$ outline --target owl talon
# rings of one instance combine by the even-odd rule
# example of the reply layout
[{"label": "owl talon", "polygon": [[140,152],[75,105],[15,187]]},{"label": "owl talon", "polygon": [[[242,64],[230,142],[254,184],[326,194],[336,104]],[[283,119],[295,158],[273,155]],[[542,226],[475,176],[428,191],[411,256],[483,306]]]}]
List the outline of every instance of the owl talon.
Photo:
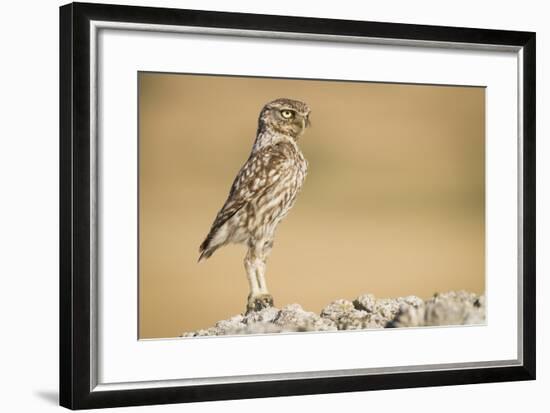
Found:
[{"label": "owl talon", "polygon": [[274,303],[272,295],[268,294],[262,294],[248,297],[247,308],[246,312],[247,314],[251,312],[258,311],[269,307],[273,307]]}]

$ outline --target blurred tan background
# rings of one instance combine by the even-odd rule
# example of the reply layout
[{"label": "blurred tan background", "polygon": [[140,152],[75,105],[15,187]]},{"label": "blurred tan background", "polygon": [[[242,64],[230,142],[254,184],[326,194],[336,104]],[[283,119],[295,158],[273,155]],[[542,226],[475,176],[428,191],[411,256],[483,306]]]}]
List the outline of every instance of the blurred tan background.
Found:
[{"label": "blurred tan background", "polygon": [[244,311],[248,289],[243,263],[245,247],[231,245],[217,251],[208,261],[197,264],[198,248],[225,199],[236,173],[248,157],[255,135],[258,114],[264,103],[282,96],[306,101],[312,109],[312,126],[299,143],[309,163],[309,173],[296,205],[279,227],[267,269],[267,283],[278,307],[295,302],[316,313],[332,300],[372,293],[381,298],[414,294],[426,299],[436,292],[464,289],[477,293],[484,293],[484,224],[485,92],[484,88],[183,75],[139,73],[140,181],[140,269],[139,280],[140,338],[176,337],[187,331],[210,327],[217,321]]}]

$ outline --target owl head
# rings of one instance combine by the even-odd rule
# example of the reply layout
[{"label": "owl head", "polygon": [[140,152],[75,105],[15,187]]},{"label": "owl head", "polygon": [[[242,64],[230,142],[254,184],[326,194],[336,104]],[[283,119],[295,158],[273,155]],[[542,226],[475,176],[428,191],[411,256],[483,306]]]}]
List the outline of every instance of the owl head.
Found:
[{"label": "owl head", "polygon": [[310,112],[309,106],[305,103],[300,101],[284,98],[279,98],[268,103],[264,106],[259,116],[258,135],[262,132],[266,131],[283,134],[291,137],[296,140],[302,135],[304,131],[310,124],[309,118]]}]

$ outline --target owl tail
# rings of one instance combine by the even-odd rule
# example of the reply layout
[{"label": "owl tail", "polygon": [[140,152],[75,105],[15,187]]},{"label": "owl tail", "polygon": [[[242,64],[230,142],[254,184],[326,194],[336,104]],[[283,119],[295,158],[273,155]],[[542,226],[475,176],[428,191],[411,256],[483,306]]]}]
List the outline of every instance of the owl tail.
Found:
[{"label": "owl tail", "polygon": [[199,262],[204,259],[207,259],[215,252],[216,248],[210,248],[210,243],[211,239],[210,234],[202,243],[199,248],[200,255],[198,259],[198,263]]},{"label": "owl tail", "polygon": [[213,251],[205,250],[201,251],[200,250],[200,255],[198,259],[198,263],[199,262],[204,259],[207,259],[212,255]]}]

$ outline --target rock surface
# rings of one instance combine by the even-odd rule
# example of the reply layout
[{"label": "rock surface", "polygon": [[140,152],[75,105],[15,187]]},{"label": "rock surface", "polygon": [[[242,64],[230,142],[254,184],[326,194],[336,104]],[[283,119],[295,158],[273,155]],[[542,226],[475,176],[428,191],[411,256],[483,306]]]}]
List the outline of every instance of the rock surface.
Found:
[{"label": "rock surface", "polygon": [[305,310],[298,304],[287,305],[280,309],[273,307],[234,316],[228,319],[219,321],[212,327],[192,332],[184,332],[181,337],[213,336],[313,331],[326,331],[431,326],[483,324],[485,320],[485,297],[464,291],[452,291],[436,295],[425,301],[415,296],[392,298],[377,298],[371,294],[361,295],[352,301],[341,299],[331,302],[318,314]]},{"label": "rock surface", "polygon": [[421,305],[416,307],[410,306],[408,307],[402,306],[394,319],[388,327],[410,327],[433,326],[483,324],[485,320],[486,311],[485,306],[485,297],[462,291],[456,292],[452,291],[447,293],[435,295]]}]

